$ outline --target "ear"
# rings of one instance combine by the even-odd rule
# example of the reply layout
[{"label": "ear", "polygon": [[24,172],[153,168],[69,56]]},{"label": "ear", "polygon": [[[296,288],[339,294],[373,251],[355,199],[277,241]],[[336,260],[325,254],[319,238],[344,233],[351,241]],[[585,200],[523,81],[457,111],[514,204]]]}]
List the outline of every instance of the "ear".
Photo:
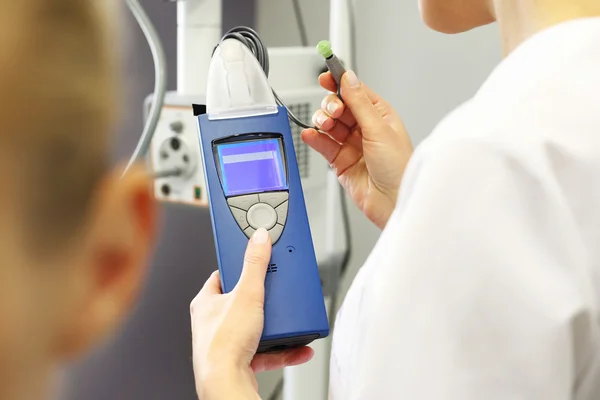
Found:
[{"label": "ear", "polygon": [[150,179],[142,167],[134,167],[121,179],[121,170],[116,170],[103,183],[98,191],[90,217],[89,228],[86,232],[84,252],[82,258],[85,264],[83,276],[79,281],[79,297],[66,331],[61,339],[60,358],[72,358],[112,333],[127,315],[137,297],[145,277],[146,267],[156,232],[156,207]]}]

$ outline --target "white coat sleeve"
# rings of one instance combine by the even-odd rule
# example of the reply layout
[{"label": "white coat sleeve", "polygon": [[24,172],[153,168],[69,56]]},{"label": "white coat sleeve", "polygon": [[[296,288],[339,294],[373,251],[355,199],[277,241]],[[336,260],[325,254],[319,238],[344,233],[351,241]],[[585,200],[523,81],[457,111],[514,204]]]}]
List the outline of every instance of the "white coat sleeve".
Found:
[{"label": "white coat sleeve", "polygon": [[576,228],[551,181],[544,178],[543,168],[488,144],[458,141],[437,149],[431,148],[410,172],[397,208],[363,273],[370,275],[362,293],[362,341],[354,346],[359,363],[344,400],[569,400],[577,383],[577,374],[585,365],[587,330],[591,322],[591,307],[585,280],[585,256],[577,237]]}]

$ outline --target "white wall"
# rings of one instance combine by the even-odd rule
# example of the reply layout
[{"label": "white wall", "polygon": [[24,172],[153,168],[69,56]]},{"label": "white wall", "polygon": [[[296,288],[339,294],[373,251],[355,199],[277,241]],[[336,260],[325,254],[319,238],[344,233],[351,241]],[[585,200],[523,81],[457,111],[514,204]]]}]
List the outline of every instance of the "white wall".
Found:
[{"label": "white wall", "polygon": [[[257,28],[262,38],[268,46],[292,46],[301,45],[301,38],[294,14],[293,0],[257,0]],[[329,2],[321,0],[299,0],[307,30],[309,42],[316,44],[321,40],[327,39],[329,31]]]},{"label": "white wall", "polygon": [[[501,52],[496,26],[485,27],[468,33],[453,36],[438,34],[425,27],[419,17],[417,0],[358,0],[354,7],[357,17],[357,45],[358,73],[362,80],[389,101],[400,113],[415,145],[425,138],[446,114],[473,94],[500,60]],[[269,46],[286,46],[301,44],[293,13],[292,0],[258,0],[258,30]],[[354,208],[352,215],[354,257],[351,264],[351,271],[343,286],[344,291],[348,288],[356,272],[362,265],[377,240],[379,232]],[[318,0],[300,0],[309,34],[309,39],[312,44],[328,37],[329,3]],[[276,374],[261,377],[262,392],[268,393],[273,384]]]},{"label": "white wall", "polygon": [[445,35],[434,32],[425,27],[420,20],[416,0],[360,2],[356,6],[358,17],[358,62],[361,77],[374,89],[390,101],[401,114],[414,141],[418,142],[427,136],[444,115],[473,94],[500,60],[501,52],[496,26],[490,26],[459,35]]}]

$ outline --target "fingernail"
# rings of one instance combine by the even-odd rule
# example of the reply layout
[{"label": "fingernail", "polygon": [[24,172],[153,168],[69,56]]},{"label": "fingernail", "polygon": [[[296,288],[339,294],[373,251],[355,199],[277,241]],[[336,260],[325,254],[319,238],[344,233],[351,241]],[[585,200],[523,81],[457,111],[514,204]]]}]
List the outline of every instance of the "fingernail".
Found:
[{"label": "fingernail", "polygon": [[316,126],[320,128],[326,122],[328,118],[324,113],[317,111],[313,116],[313,122]]},{"label": "fingernail", "polygon": [[352,88],[357,88],[360,86],[360,82],[358,78],[354,72],[350,70],[348,70],[345,74],[348,85]]},{"label": "fingernail", "polygon": [[339,107],[337,103],[333,101],[331,102],[329,102],[326,107],[328,112],[333,116],[333,115],[337,110]]},{"label": "fingernail", "polygon": [[267,243],[269,236],[268,232],[263,228],[259,228],[253,235],[252,238],[252,242],[256,244],[263,244]]}]

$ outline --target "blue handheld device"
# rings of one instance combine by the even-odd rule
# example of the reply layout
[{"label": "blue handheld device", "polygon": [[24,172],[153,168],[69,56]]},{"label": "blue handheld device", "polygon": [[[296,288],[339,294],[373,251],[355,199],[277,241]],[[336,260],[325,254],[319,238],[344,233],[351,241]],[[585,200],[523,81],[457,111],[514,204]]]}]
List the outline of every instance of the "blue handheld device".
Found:
[{"label": "blue handheld device", "polygon": [[306,345],[315,340],[329,336],[329,326],[321,284],[287,112],[284,107],[279,107],[274,114],[211,120],[207,114],[198,117],[207,188],[219,268],[224,293],[233,290],[240,277],[249,237],[260,227],[268,229],[273,245],[272,255],[265,283],[266,292],[264,329],[258,352],[266,352]]}]

